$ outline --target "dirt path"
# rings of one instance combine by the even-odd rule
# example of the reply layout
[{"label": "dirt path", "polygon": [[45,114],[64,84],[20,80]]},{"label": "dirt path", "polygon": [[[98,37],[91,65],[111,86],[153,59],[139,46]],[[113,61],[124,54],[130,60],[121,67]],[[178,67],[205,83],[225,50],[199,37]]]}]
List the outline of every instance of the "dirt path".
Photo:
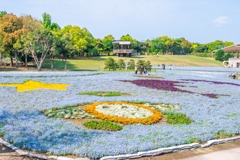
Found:
[{"label": "dirt path", "polygon": [[[212,156],[215,156],[219,154],[219,156],[224,153],[224,154],[231,153],[232,151],[231,149],[239,150],[239,152],[238,157],[232,157],[229,159],[221,159],[222,160],[239,160],[240,158],[240,140],[235,140],[237,141],[226,143],[221,144],[217,145],[214,145],[210,147],[206,148],[200,148],[191,150],[187,150],[173,153],[166,154],[158,156],[151,157],[147,157],[135,159],[136,160],[211,160],[220,160],[220,159],[220,157],[215,157],[218,159],[211,159]],[[223,152],[218,152],[220,151],[225,151]],[[214,155],[209,155],[212,154],[215,153]],[[200,156],[200,155],[204,155],[205,156]],[[210,157],[210,159],[206,158],[209,157]],[[235,153],[234,156],[236,155]],[[222,158],[224,158],[223,156]],[[196,156],[198,157],[195,157]]]},{"label": "dirt path", "polygon": [[[219,159],[224,157],[220,155],[225,155],[229,153],[229,157],[232,157],[229,160],[238,160],[240,156],[240,140],[236,140],[236,141],[212,146],[207,148],[201,148],[190,150],[181,151],[179,152],[166,154],[158,156],[150,157],[146,157],[135,159],[133,160],[211,160],[221,160]],[[23,157],[19,156],[16,152],[0,144],[0,160],[22,160]],[[42,159],[33,158],[28,159],[31,160],[40,160]],[[213,159],[210,157],[216,157],[217,159]],[[216,156],[216,155],[221,156],[218,158]],[[227,160],[227,159],[221,159],[222,160]]]}]

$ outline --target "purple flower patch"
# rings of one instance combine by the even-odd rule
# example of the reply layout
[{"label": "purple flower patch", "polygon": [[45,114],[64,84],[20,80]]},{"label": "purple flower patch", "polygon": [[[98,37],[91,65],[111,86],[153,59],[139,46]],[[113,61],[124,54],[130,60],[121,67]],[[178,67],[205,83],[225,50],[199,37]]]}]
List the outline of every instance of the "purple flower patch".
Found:
[{"label": "purple flower patch", "polygon": [[206,80],[202,80],[188,79],[181,79],[181,80],[189,82],[203,82],[215,84],[219,85],[224,84],[236,86],[240,86],[240,84],[231,83],[227,82],[211,81]]},{"label": "purple flower patch", "polygon": [[[134,84],[138,86],[147,87],[149,88],[161,90],[175,92],[194,93],[195,93],[197,92],[192,92],[190,91],[184,90],[177,88],[177,86],[184,87],[186,87],[181,83],[187,83],[185,82],[174,81],[166,80],[152,80],[146,79],[144,80],[131,80],[133,81],[128,80],[122,81],[125,82],[129,82]],[[206,96],[210,98],[218,98],[220,96],[228,96],[226,95],[212,94],[208,94],[196,93],[198,94],[202,94],[200,95]]]}]

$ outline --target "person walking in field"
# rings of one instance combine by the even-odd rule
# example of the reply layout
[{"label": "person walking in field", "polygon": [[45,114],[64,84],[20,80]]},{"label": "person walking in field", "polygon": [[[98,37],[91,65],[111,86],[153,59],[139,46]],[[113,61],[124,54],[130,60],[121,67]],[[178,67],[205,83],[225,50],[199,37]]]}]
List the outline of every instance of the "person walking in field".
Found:
[{"label": "person walking in field", "polygon": [[135,74],[137,74],[138,70],[138,65],[135,65]]},{"label": "person walking in field", "polygon": [[142,75],[143,70],[143,66],[141,66],[140,69],[140,75]]}]

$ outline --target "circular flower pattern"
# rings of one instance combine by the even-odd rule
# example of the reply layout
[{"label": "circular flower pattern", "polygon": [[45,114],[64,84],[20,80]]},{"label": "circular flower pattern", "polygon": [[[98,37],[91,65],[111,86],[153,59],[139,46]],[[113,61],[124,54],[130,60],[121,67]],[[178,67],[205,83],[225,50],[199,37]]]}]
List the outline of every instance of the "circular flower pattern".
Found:
[{"label": "circular flower pattern", "polygon": [[137,123],[146,124],[151,124],[161,119],[162,115],[161,113],[155,110],[154,110],[147,106],[139,104],[135,104],[124,102],[100,102],[92,104],[86,106],[85,110],[89,113],[100,119],[108,120],[125,124],[133,124]]}]

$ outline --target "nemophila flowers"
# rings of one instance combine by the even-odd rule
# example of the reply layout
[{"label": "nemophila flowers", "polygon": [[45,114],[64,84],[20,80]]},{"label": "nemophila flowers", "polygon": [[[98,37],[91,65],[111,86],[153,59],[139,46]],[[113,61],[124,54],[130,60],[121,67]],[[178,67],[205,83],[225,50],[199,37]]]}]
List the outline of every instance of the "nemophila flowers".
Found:
[{"label": "nemophila flowers", "polygon": [[85,110],[89,113],[93,114],[95,116],[94,117],[106,120],[108,120],[125,124],[132,124],[136,123],[149,124],[156,122],[162,117],[161,113],[155,110],[150,108],[150,107],[139,104],[133,104],[125,102],[99,102],[97,103],[91,104],[86,106]]},{"label": "nemophila flowers", "polygon": [[[233,69],[218,68],[190,67],[181,68],[176,67],[175,70],[167,70],[159,72],[152,72],[149,76],[160,77],[167,81],[181,82],[174,85],[175,91],[164,89],[159,89],[140,86],[126,81],[145,80],[146,78],[136,77],[134,73],[113,73],[77,72],[0,72],[0,84],[22,84],[27,81],[31,80],[47,84],[69,84],[66,90],[60,90],[40,89],[23,92],[16,92],[16,87],[0,87],[0,131],[3,135],[5,140],[12,143],[17,147],[40,152],[50,152],[56,155],[62,155],[71,154],[85,156],[92,158],[100,158],[104,156],[111,155],[125,154],[151,150],[158,148],[190,143],[193,139],[197,139],[202,142],[212,139],[219,133],[236,134],[240,134],[240,112],[239,107],[240,101],[239,97],[240,93],[239,87],[235,85],[230,85],[229,83],[240,85],[240,81],[230,79],[226,76],[233,72]],[[139,123],[126,124],[121,131],[100,131],[88,129],[82,126],[78,126],[59,118],[51,118],[46,116],[41,112],[55,108],[57,109],[56,114],[63,111],[69,113],[66,109],[66,106],[76,106],[80,105],[93,104],[98,102],[128,102],[135,106],[132,102],[139,102],[153,104],[156,106],[151,109],[165,112],[170,110],[173,115],[185,115],[191,119],[191,124],[162,124],[154,123],[147,125]],[[143,108],[139,110],[141,114],[134,113],[140,107],[126,108],[123,106],[124,114],[108,114],[109,110],[103,107],[98,108],[97,112],[111,117],[118,116],[126,120],[127,118],[140,119],[145,119],[143,115],[150,117],[154,115],[150,110]],[[83,92],[119,92],[127,94],[119,96],[111,96],[79,95]],[[201,94],[213,94],[218,96],[218,98],[210,98]],[[81,115],[80,111],[72,110],[70,117],[74,114]],[[216,81],[225,83],[218,84],[206,81]],[[183,79],[196,81],[185,81]],[[229,95],[227,97],[218,95]],[[168,104],[167,106],[157,104]]]}]

